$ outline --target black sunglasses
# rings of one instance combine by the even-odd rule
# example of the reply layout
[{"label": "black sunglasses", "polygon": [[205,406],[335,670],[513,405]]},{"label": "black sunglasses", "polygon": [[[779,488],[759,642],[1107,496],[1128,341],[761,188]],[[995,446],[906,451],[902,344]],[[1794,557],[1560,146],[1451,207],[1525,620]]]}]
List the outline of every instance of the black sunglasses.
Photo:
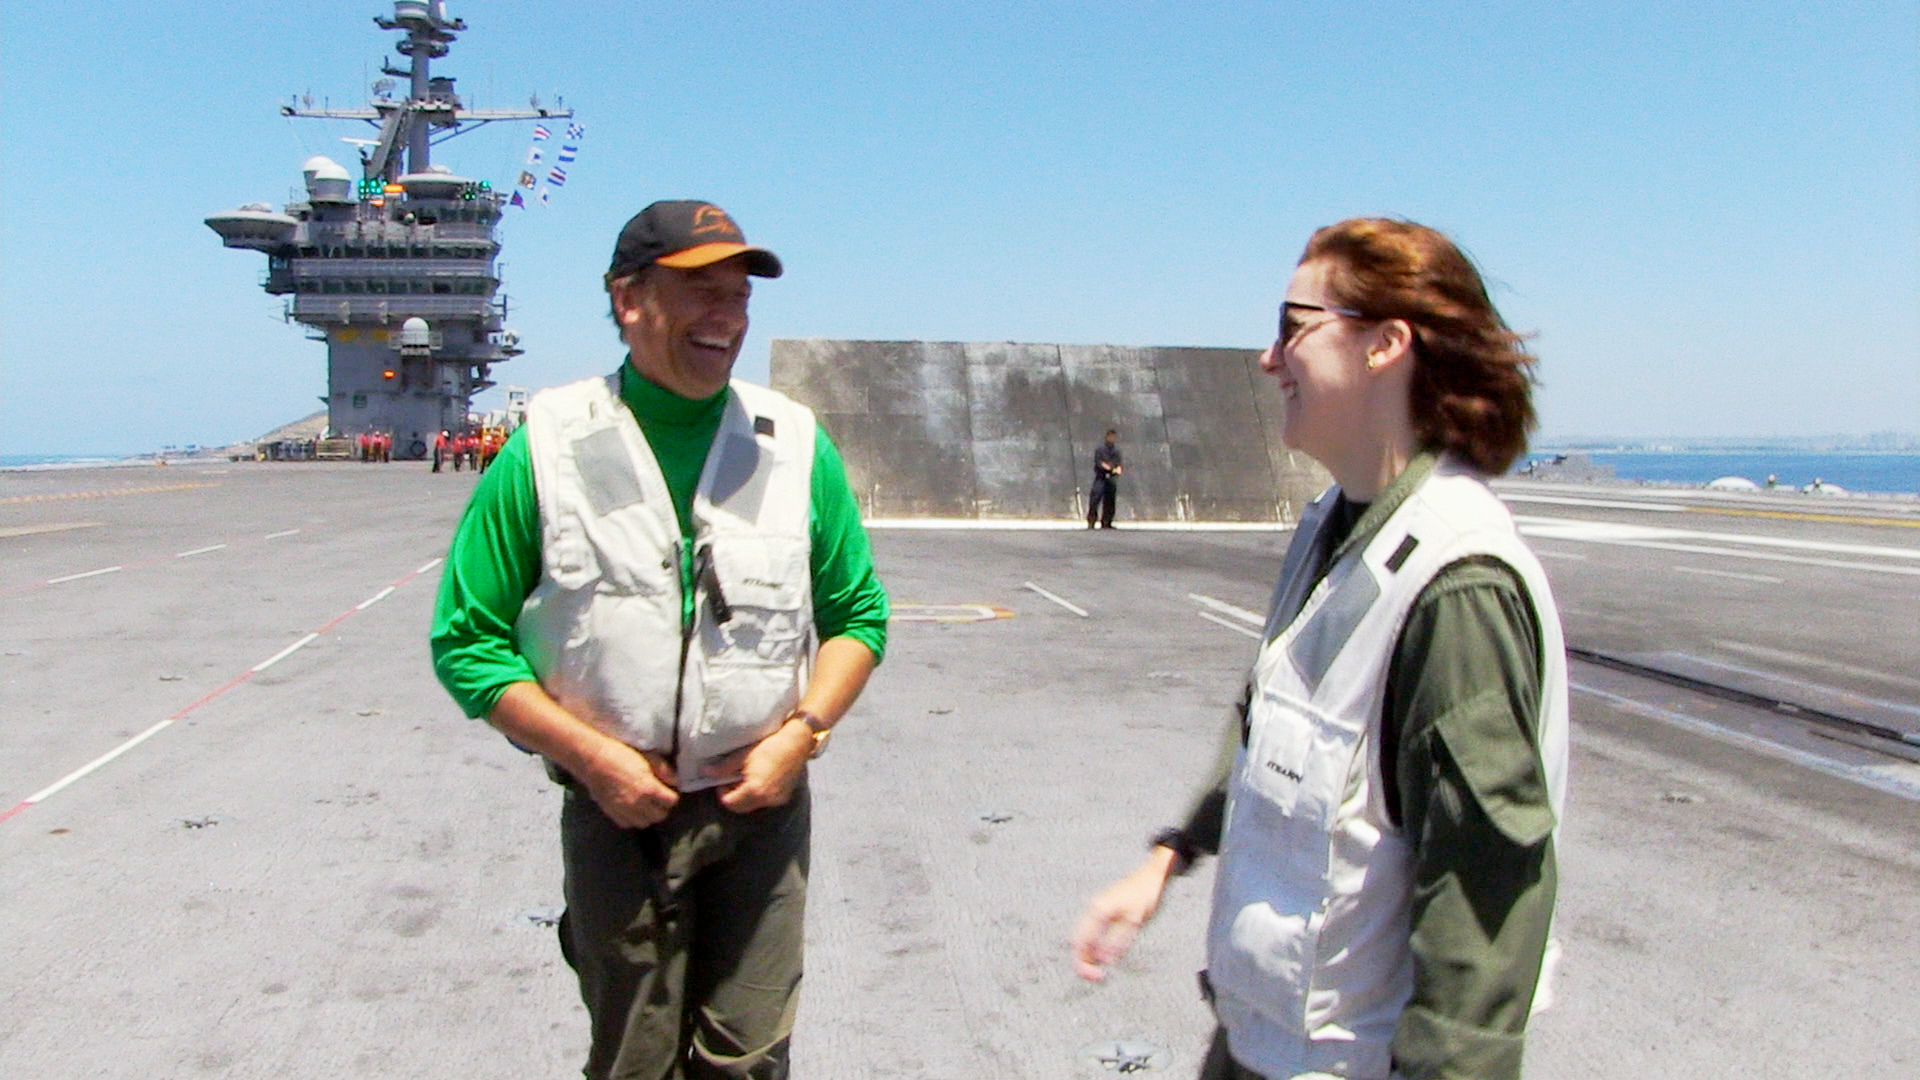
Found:
[{"label": "black sunglasses", "polygon": [[1361,312],[1350,308],[1335,306],[1324,306],[1283,300],[1280,308],[1277,347],[1284,350],[1307,326],[1294,312],[1321,312],[1350,318],[1363,319],[1367,317]]}]

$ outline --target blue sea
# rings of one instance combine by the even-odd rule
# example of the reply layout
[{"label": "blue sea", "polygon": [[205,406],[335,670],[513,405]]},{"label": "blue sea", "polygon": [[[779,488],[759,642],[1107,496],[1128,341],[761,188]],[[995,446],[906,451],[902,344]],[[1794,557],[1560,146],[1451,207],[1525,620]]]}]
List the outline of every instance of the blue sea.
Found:
[{"label": "blue sea", "polygon": [[130,463],[137,460],[128,455],[84,454],[0,454],[0,469],[97,467],[109,465]]},{"label": "blue sea", "polygon": [[1612,467],[1618,480],[1702,486],[1723,476],[1743,477],[1763,487],[1771,473],[1782,488],[1800,488],[1817,479],[1850,492],[1920,494],[1920,452],[1822,453],[1780,450],[1659,452],[1655,451],[1571,451],[1541,448],[1530,451],[1529,457],[1538,459],[1562,452],[1585,453],[1594,465]]}]

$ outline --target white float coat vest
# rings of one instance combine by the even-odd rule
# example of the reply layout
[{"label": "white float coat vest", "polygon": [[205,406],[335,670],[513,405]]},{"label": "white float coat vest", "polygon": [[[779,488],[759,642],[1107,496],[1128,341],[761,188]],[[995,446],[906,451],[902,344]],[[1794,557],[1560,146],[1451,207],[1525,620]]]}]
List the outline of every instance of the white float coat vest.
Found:
[{"label": "white float coat vest", "polygon": [[1378,750],[1388,667],[1410,610],[1422,590],[1442,569],[1466,557],[1492,556],[1518,572],[1537,619],[1542,660],[1538,746],[1554,821],[1561,820],[1569,729],[1566,660],[1559,618],[1541,565],[1520,541],[1508,512],[1479,478],[1444,457],[1362,548],[1347,551],[1304,598],[1338,489],[1322,493],[1305,515],[1289,550],[1252,678],[1246,742],[1233,768],[1208,937],[1209,980],[1234,1059],[1267,1077],[1385,1078],[1391,1069],[1391,1039],[1412,988],[1410,940],[1411,858],[1408,842],[1387,812]]},{"label": "white float coat vest", "polygon": [[682,626],[681,527],[665,479],[638,423],[619,396],[620,374],[541,391],[529,402],[526,426],[542,528],[542,576],[516,619],[516,641],[544,689],[571,713],[633,747],[674,757],[682,791],[699,790],[725,781],[700,775],[700,765],[772,733],[797,703],[809,676],[814,635],[810,569],[811,478],[816,424],[810,410],[769,389],[735,381],[705,463],[692,506],[695,600],[692,626]]}]

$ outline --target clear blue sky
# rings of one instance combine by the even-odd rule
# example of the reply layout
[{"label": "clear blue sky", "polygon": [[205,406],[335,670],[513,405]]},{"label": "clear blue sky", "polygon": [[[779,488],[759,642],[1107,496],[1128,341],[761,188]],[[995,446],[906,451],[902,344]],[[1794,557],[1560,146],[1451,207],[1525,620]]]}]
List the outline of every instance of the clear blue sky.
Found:
[{"label": "clear blue sky", "polygon": [[[1510,323],[1537,334],[1545,435],[1802,435],[1920,429],[1920,8],[1908,0],[1830,5],[1770,2],[1442,3],[697,3],[450,0],[470,27],[434,72],[455,76],[468,105],[505,107],[563,96],[589,130],[571,180],[552,205],[512,217],[504,228],[506,286],[527,354],[496,372],[503,382],[538,387],[613,368],[621,356],[598,284],[618,225],[654,197],[715,200],[787,262],[787,277],[760,285],[740,372],[762,380],[773,337],[978,340],[1261,347],[1287,274],[1311,229],[1351,215],[1401,215],[1447,230],[1479,260]],[[9,0],[0,14],[0,124],[6,132],[0,234],[0,452],[124,452],[246,439],[319,408],[325,349],[279,319],[280,301],[259,291],[265,258],[223,248],[201,219],[250,201],[286,203],[306,156],[323,152],[350,166],[365,124],[282,119],[276,107],[292,93],[357,106],[395,38],[372,25],[381,0],[86,4]],[[439,147],[436,161],[504,185],[527,147],[528,126],[497,124]]]}]

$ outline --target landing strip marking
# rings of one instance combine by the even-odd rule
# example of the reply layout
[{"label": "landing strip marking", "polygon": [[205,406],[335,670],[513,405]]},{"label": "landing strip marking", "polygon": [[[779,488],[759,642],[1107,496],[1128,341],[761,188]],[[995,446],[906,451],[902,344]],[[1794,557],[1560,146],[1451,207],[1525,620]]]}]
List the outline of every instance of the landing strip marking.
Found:
[{"label": "landing strip marking", "polygon": [[119,565],[50,579],[45,583],[51,585],[64,583],[121,571],[124,567]]},{"label": "landing strip marking", "polygon": [[1014,618],[1015,614],[1011,609],[989,605],[965,603],[941,604],[898,603],[892,606],[889,620],[904,622],[972,623]]},{"label": "landing strip marking", "polygon": [[1257,613],[1205,595],[1189,593],[1188,598],[1218,612],[1224,613],[1256,627],[1264,626],[1265,618]]},{"label": "landing strip marking", "polygon": [[12,496],[0,498],[0,505],[13,505],[43,502],[169,492],[217,486],[212,483],[189,482],[177,484],[109,489],[91,491]]},{"label": "landing strip marking", "polygon": [[1676,572],[1719,577],[1769,584],[1783,584],[1784,580],[1770,576],[1675,565],[1670,568]]},{"label": "landing strip marking", "polygon": [[[195,556],[229,548],[231,544],[223,542],[167,556],[154,557],[135,563],[44,580],[0,589],[0,596],[12,595],[47,586],[59,584],[126,569],[140,569],[179,559]],[[269,540],[295,534],[302,531],[298,528],[266,535],[261,540]],[[96,525],[100,523],[82,523],[82,525],[60,526],[66,528]]]},{"label": "landing strip marking", "polygon": [[1891,527],[1920,528],[1920,520],[1883,518],[1806,512],[1753,510],[1715,507],[1689,506],[1687,512],[1740,517],[1753,517],[1829,523],[1854,524]]},{"label": "landing strip marking", "polygon": [[102,767],[149,739],[162,730],[230,691],[323,635],[349,618],[439,565],[443,559],[436,558],[392,583],[372,598],[340,614],[268,659],[243,672],[226,683],[47,787],[31,795],[0,815],[0,824],[34,806]]},{"label": "landing strip marking", "polygon": [[1908,770],[1891,766],[1872,767],[1843,765],[1813,754],[1742,732],[1734,731],[1703,720],[1582,684],[1570,679],[1570,689],[1606,701],[1620,709],[1665,722],[1715,740],[1729,743],[1788,761],[1829,775],[1911,800],[1920,801],[1920,769],[1914,769],[1911,777],[1901,774]]},{"label": "landing strip marking", "polygon": [[1208,611],[1199,611],[1195,613],[1201,618],[1246,636],[1257,639],[1261,636],[1258,631],[1214,614]]},{"label": "landing strip marking", "polygon": [[1024,582],[1022,587],[1034,592],[1043,597],[1059,605],[1080,617],[1085,618],[1089,617],[1089,613],[1084,609],[1030,581]]}]

